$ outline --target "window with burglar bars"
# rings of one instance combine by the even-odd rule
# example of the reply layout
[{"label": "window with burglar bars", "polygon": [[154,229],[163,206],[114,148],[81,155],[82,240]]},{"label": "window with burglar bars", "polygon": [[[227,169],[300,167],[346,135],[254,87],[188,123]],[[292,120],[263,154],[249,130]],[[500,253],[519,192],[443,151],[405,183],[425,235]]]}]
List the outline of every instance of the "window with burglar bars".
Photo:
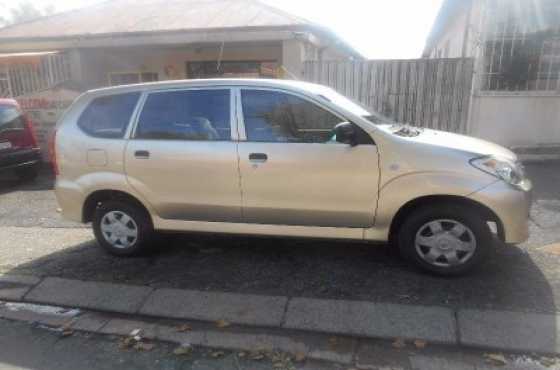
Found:
[{"label": "window with burglar bars", "polygon": [[483,32],[485,71],[482,82],[482,89],[492,91],[560,91],[560,0],[487,0],[486,6],[485,26]]},{"label": "window with burglar bars", "polygon": [[18,62],[16,61],[0,65],[0,96],[5,97],[16,97],[30,93],[43,90],[69,80],[71,75],[69,62],[66,54],[56,54],[42,57],[38,62]]},{"label": "window with burglar bars", "polygon": [[7,71],[7,68],[0,66],[0,98],[4,98],[11,97],[11,92],[9,79]]}]

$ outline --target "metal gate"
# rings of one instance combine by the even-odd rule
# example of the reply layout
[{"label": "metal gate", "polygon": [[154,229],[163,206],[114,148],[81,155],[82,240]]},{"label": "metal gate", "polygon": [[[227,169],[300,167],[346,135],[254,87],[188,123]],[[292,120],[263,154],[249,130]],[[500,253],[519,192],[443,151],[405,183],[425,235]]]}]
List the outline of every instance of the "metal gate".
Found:
[{"label": "metal gate", "polygon": [[360,62],[310,61],[305,63],[304,80],[329,86],[373,110],[383,114],[399,122],[425,127],[461,133],[467,133],[468,112],[471,94],[474,63],[472,59],[456,58],[450,59],[384,60],[373,60]]}]

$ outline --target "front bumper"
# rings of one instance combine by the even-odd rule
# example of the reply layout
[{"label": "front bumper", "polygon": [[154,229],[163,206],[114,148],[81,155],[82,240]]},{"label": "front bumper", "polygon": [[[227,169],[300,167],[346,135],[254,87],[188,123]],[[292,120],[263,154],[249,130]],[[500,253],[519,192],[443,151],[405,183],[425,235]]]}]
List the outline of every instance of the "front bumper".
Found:
[{"label": "front bumper", "polygon": [[529,238],[529,216],[532,199],[532,186],[528,179],[524,190],[518,190],[507,184],[503,181],[499,180],[484,188],[470,195],[470,198],[490,208],[496,215],[499,219],[503,228],[503,232],[504,242],[510,244],[516,244],[524,242]]}]

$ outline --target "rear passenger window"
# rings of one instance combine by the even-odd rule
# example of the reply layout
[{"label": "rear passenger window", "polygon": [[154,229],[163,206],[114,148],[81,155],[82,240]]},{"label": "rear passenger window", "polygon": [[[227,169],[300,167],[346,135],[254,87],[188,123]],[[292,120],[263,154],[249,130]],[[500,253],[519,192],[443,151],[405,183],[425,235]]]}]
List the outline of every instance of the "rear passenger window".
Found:
[{"label": "rear passenger window", "polygon": [[83,131],[92,136],[102,138],[122,138],[125,132],[140,95],[140,93],[128,93],[115,95],[105,96],[93,99],[92,101],[79,118],[78,125]]},{"label": "rear passenger window", "polygon": [[147,99],[139,119],[135,137],[141,139],[164,140],[182,140],[205,141],[230,140],[231,136],[230,119],[230,89],[218,90],[211,90],[196,90],[161,92],[150,94]]}]

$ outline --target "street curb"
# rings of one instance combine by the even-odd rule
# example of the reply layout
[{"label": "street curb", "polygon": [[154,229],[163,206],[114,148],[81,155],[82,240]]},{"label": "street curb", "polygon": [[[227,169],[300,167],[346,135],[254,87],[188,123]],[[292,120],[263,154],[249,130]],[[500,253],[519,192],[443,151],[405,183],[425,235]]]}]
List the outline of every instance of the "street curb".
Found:
[{"label": "street curb", "polygon": [[465,309],[453,310],[445,307],[409,305],[356,301],[295,298],[171,289],[156,289],[138,286],[46,277],[42,279],[28,276],[0,275],[0,300],[15,301],[81,308],[112,313],[137,314],[158,318],[192,320],[206,322],[224,321],[228,323],[260,328],[266,327],[275,329],[294,330],[306,333],[326,333],[361,338],[423,340],[432,343],[521,352],[560,353],[560,315]]}]

